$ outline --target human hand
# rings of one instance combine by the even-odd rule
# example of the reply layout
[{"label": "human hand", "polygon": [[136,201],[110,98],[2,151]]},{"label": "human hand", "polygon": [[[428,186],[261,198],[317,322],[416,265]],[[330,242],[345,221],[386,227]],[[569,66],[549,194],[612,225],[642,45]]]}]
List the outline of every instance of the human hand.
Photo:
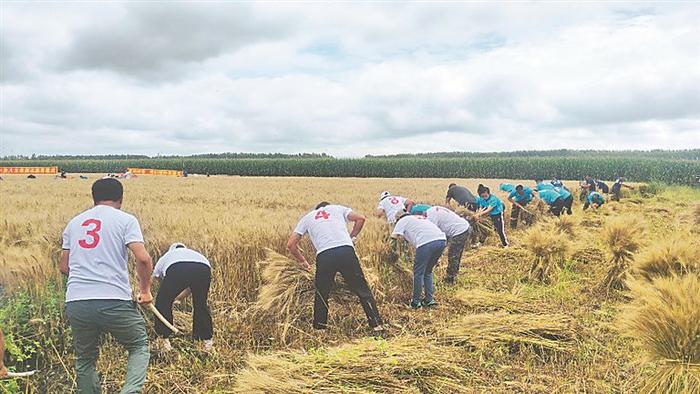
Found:
[{"label": "human hand", "polygon": [[146,305],[152,302],[153,301],[153,297],[150,291],[149,289],[149,291],[140,293],[137,298],[137,302],[141,305]]},{"label": "human hand", "polygon": [[301,263],[303,269],[304,269],[309,272],[313,271],[312,270],[312,268],[310,264],[309,264],[306,260]]}]

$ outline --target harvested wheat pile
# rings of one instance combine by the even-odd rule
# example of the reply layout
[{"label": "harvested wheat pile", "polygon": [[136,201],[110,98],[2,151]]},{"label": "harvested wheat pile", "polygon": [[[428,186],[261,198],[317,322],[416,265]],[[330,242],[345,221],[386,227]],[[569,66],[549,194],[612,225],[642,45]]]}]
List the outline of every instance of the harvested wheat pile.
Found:
[{"label": "harvested wheat pile", "polygon": [[532,262],[529,273],[530,279],[538,281],[549,281],[550,271],[562,266],[568,249],[568,240],[559,232],[550,228],[546,228],[540,225],[527,231],[524,240],[524,247],[533,254]]},{"label": "harvested wheat pile", "polygon": [[534,313],[543,311],[542,305],[535,304],[534,300],[524,298],[518,295],[506,292],[496,292],[477,288],[473,289],[466,289],[457,291],[454,295],[455,299],[467,307],[475,311],[482,312],[490,312],[502,310],[511,313]]},{"label": "harvested wheat pile", "polygon": [[529,348],[536,350],[566,353],[573,353],[576,347],[577,337],[574,319],[564,314],[511,314],[504,312],[496,312],[464,316],[442,332],[441,343],[485,348],[494,345],[507,345],[514,349]]},{"label": "harvested wheat pile", "polygon": [[691,273],[700,274],[700,245],[687,237],[677,236],[652,245],[648,248],[636,258],[632,268],[632,271],[635,275],[650,281],[660,277],[668,277],[674,275],[680,276]]},{"label": "harvested wheat pile", "polygon": [[308,353],[296,352],[287,352],[249,357],[246,368],[238,373],[234,393],[309,393],[313,392],[332,393],[469,393],[471,385],[478,383],[463,363],[465,359],[461,353],[429,342],[423,339],[410,337],[401,337],[388,340],[367,339],[327,350],[316,350]]},{"label": "harvested wheat pile", "polygon": [[[253,318],[273,322],[279,330],[281,339],[285,341],[288,331],[300,321],[307,321],[311,319],[313,308],[313,302],[315,295],[314,274],[303,269],[293,260],[271,250],[265,249],[266,258],[257,263],[261,270],[262,284],[259,289],[258,296],[255,302],[247,312]],[[357,302],[356,297],[345,285],[340,275],[336,275],[336,285],[331,292],[329,304],[343,305]],[[372,271],[365,268],[363,270],[368,283],[373,292],[380,279]]]},{"label": "harvested wheat pile", "polygon": [[634,340],[641,350],[645,361],[657,363],[655,372],[640,391],[644,393],[700,393],[700,278],[692,274],[682,277],[657,278],[651,285],[644,281],[630,281],[629,286],[633,296],[633,302],[625,309],[621,321],[621,328],[624,335]]},{"label": "harvested wheat pile", "polygon": [[632,259],[633,255],[641,246],[643,233],[643,227],[639,220],[633,217],[625,217],[623,216],[610,219],[603,231],[602,235],[605,243],[612,255],[611,266],[602,286],[607,289],[621,289],[624,285],[624,279],[629,263]]},{"label": "harvested wheat pile", "polygon": [[567,237],[572,238],[575,236],[579,224],[577,219],[570,215],[562,216],[558,217],[553,220],[553,224],[555,229]]}]

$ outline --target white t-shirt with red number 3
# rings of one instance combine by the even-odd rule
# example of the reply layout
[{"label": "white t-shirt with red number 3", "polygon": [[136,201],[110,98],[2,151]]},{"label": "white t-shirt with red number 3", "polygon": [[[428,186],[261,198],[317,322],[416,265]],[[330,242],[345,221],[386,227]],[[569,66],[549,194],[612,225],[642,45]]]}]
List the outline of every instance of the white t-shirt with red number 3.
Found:
[{"label": "white t-shirt with red number 3", "polygon": [[66,302],[82,300],[101,299],[132,300],[132,290],[129,279],[127,245],[134,242],[143,242],[143,236],[137,219],[132,215],[106,205],[97,205],[73,218],[66,227],[63,233],[63,250],[69,250],[69,275],[67,285]]},{"label": "white t-shirt with red number 3", "polygon": [[297,225],[294,232],[302,236],[308,233],[317,255],[324,251],[341,246],[349,246],[354,247],[352,240],[348,231],[348,215],[352,212],[351,208],[338,205],[330,205],[311,211],[302,218]]},{"label": "white t-shirt with red number 3", "polygon": [[386,217],[388,223],[392,224],[396,222],[396,214],[401,210],[405,209],[406,198],[398,196],[388,196],[380,201],[377,208],[384,210]]}]

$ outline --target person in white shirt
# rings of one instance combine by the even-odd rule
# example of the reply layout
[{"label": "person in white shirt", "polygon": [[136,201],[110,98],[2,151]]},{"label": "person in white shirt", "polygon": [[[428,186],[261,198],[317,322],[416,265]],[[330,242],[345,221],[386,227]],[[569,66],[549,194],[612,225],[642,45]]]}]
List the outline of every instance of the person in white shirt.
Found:
[{"label": "person in white shirt", "polygon": [[[354,239],[358,236],[364,225],[365,217],[349,208],[339,205],[332,205],[327,202],[322,202],[300,220],[289,239],[287,247],[292,254],[306,270],[311,271],[311,267],[300,251],[298,243],[307,232],[316,251],[316,262],[315,285],[317,290],[315,295],[313,325],[314,329],[327,329],[328,298],[337,273],[340,273],[351,290],[357,295],[367,317],[369,326],[375,331],[382,331],[382,321],[373,296],[364,275],[354,248]],[[348,233],[347,224],[353,222],[352,232]]]},{"label": "person in white shirt", "polygon": [[[188,248],[183,243],[173,243],[165,254],[159,259],[154,268],[153,277],[161,280],[160,287],[156,299],[156,308],[172,325],[173,321],[173,303],[180,293],[191,293],[193,302],[193,323],[192,336],[194,340],[203,340],[205,350],[211,350],[213,346],[213,330],[212,319],[208,305],[208,296],[211,280],[211,265],[207,258],[198,252]],[[172,348],[168,338],[173,333],[160,320],[156,319],[155,324],[155,331],[159,337],[164,338],[162,348],[168,351]]]},{"label": "person in white shirt", "polygon": [[152,260],[145,248],[140,226],[135,217],[120,210],[122,205],[123,187],[117,179],[101,179],[92,184],[93,207],[72,219],[64,229],[60,271],[68,275],[65,309],[73,335],[76,359],[77,389],[78,393],[97,393],[101,391],[99,377],[95,369],[100,338],[105,333],[109,333],[129,352],[125,382],[121,393],[140,393],[144,384],[150,356],[145,322],[133,301],[128,269],[128,249],[133,253],[136,263],[135,269],[139,282],[138,304],[147,304],[152,302],[151,288]]},{"label": "person in white shirt", "polygon": [[428,209],[425,214],[428,220],[434,224],[447,236],[448,250],[448,260],[447,275],[445,281],[449,284],[454,284],[458,273],[465,245],[471,234],[471,227],[468,221],[446,207],[435,206]]},{"label": "person in white shirt", "polygon": [[[404,239],[416,248],[415,258],[413,268],[413,293],[410,305],[414,310],[422,307],[432,307],[437,305],[434,296],[433,268],[437,265],[446,245],[446,235],[434,224],[425,217],[418,215],[411,215],[406,212],[398,212],[397,221],[391,237],[399,239]],[[421,299],[424,291],[426,295]]]},{"label": "person in white shirt", "polygon": [[389,191],[385,191],[380,194],[380,200],[376,209],[375,214],[378,217],[385,217],[388,224],[394,224],[396,221],[397,213],[405,210],[410,211],[414,203],[411,199],[391,194]]}]

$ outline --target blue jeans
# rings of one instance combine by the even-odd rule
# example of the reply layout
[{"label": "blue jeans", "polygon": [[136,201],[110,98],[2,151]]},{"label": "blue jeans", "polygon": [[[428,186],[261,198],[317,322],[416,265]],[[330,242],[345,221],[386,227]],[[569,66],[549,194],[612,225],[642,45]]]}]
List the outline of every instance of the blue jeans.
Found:
[{"label": "blue jeans", "polygon": [[416,250],[413,270],[414,274],[413,287],[413,295],[412,300],[414,304],[420,303],[423,290],[425,290],[425,301],[429,302],[433,301],[434,284],[433,277],[433,269],[444,251],[446,244],[446,240],[437,240],[421,246]]}]

